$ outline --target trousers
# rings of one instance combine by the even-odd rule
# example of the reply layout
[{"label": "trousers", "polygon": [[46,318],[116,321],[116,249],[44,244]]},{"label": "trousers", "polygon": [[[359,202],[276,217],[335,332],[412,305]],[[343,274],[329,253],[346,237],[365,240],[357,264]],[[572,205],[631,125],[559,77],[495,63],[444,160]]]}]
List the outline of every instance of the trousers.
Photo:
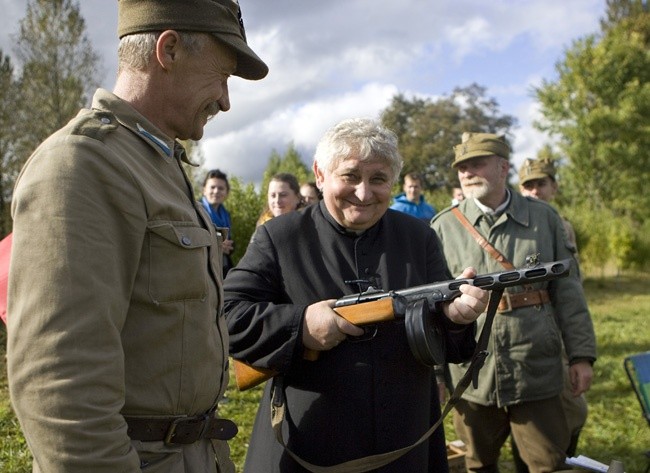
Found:
[{"label": "trousers", "polygon": [[[572,457],[576,454],[581,431],[586,422],[588,413],[588,406],[584,394],[574,398],[571,392],[571,384],[569,375],[568,362],[565,354],[564,386],[560,396],[562,401],[566,419],[570,434],[570,442],[566,452],[566,457]],[[511,444],[516,473],[529,473],[529,469],[521,458],[516,442],[513,440]]]},{"label": "trousers", "polygon": [[193,443],[183,445],[177,444],[167,445],[162,441],[145,442],[138,440],[131,440],[131,446],[136,449],[141,463],[140,468],[143,473],[190,473],[194,472],[209,473],[235,473],[235,466],[230,456],[230,449],[227,441],[214,439],[201,439]]},{"label": "trousers", "polygon": [[566,453],[570,440],[570,435],[560,395],[547,399],[527,402],[506,407],[486,406],[461,399],[455,406],[454,417],[454,426],[459,437],[467,446],[466,460],[468,471],[484,473],[497,473],[501,448],[510,434],[514,438],[519,448],[520,456],[527,465],[531,473],[551,473],[561,468],[564,464]]}]

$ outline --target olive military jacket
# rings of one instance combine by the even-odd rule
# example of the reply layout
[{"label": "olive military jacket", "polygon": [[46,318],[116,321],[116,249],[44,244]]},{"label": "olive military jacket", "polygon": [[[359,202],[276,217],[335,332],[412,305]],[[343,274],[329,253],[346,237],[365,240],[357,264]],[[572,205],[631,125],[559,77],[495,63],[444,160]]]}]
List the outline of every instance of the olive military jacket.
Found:
[{"label": "olive military jacket", "polygon": [[[140,472],[141,459],[146,465],[147,450],[159,460],[174,451],[178,458],[167,458],[165,467],[146,471],[185,471],[180,447],[166,449],[162,442],[131,442],[123,416],[178,416],[202,414],[216,405],[228,384],[227,358],[228,336],[222,312],[221,259],[220,240],[202,207],[193,198],[191,187],[181,167],[182,148],[124,102],[101,88],[94,97],[92,110],[83,110],[71,122],[45,141],[28,160],[17,181],[12,206],[14,222],[13,247],[9,284],[8,369],[11,398],[34,459],[34,470],[50,473]],[[194,467],[194,471],[215,471],[214,450],[228,447],[203,440],[206,458],[211,456],[212,467]],[[220,452],[218,461],[228,465],[227,452]]]},{"label": "olive military jacket", "polygon": [[[539,260],[545,262],[572,258],[571,276],[552,281],[535,283],[531,289],[548,289],[551,303],[540,306],[523,307],[496,315],[488,345],[489,356],[480,372],[478,389],[468,388],[462,398],[484,405],[506,406],[526,401],[546,399],[560,393],[563,385],[562,348],[563,342],[570,362],[579,359],[596,360],[595,334],[578,273],[578,268],[573,255],[574,247],[567,241],[562,220],[554,209],[546,203],[512,192],[510,204],[490,228],[482,227],[483,214],[473,199],[466,199],[457,206],[478,231],[516,267],[525,267],[527,256],[539,254]],[[433,218],[431,225],[439,236],[450,271],[457,274],[465,267],[474,266],[480,275],[505,269],[479,245],[450,210],[446,209]],[[452,379],[455,385],[467,366],[450,366]],[[485,319],[484,314],[478,318],[479,334]],[[512,293],[524,291],[522,286],[507,289]]]}]

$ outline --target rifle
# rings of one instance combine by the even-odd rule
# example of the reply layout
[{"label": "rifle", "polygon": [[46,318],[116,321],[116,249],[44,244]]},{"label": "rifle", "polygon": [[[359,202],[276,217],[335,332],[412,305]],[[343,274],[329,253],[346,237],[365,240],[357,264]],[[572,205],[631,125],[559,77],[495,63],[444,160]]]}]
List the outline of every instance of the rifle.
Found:
[{"label": "rifle", "polygon": [[[462,284],[469,284],[487,290],[501,290],[510,287],[557,279],[569,275],[571,259],[567,259],[546,263],[539,263],[536,256],[526,258],[528,266],[524,268],[486,274],[470,278],[455,279],[393,291],[382,291],[370,287],[367,291],[342,297],[335,302],[334,311],[349,322],[360,326],[399,319],[404,319],[409,346],[416,359],[428,366],[444,363],[444,343],[439,318],[430,313],[429,308],[440,302],[450,301],[461,294],[459,288]],[[279,374],[272,369],[255,367],[243,361],[234,359],[233,363],[237,387],[241,391],[251,388]],[[305,350],[304,359],[317,360],[319,351]]]}]

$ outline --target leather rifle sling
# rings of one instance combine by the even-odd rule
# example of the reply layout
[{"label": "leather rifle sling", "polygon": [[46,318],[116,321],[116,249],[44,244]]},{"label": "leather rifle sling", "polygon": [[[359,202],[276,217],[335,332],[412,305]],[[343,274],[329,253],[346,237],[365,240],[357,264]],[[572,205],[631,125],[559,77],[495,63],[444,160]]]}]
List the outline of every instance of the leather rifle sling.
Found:
[{"label": "leather rifle sling", "polygon": [[491,245],[476,229],[469,221],[463,213],[457,207],[453,207],[451,210],[456,217],[460,222],[468,231],[482,248],[487,252],[507,270],[513,270],[515,268],[504,255]]},{"label": "leather rifle sling", "polygon": [[[506,269],[509,270],[514,270],[515,266],[500,252],[485,239],[469,221],[465,215],[457,207],[453,207],[451,210],[459,221],[469,232],[480,246]],[[532,290],[532,286],[529,284],[523,286],[527,290]]]},{"label": "leather rifle sling", "polygon": [[286,408],[282,375],[275,376],[272,381],[271,398],[272,426],[277,440],[297,463],[312,473],[361,473],[371,471],[386,465],[396,460],[427,440],[434,431],[439,427],[471,382],[476,389],[479,372],[488,353],[487,346],[493,320],[504,290],[496,290],[491,293],[487,310],[486,319],[467,370],[456,386],[450,398],[444,407],[438,421],[413,444],[396,450],[347,461],[336,465],[326,466],[315,465],[304,460],[288,448],[283,438],[282,429]]}]

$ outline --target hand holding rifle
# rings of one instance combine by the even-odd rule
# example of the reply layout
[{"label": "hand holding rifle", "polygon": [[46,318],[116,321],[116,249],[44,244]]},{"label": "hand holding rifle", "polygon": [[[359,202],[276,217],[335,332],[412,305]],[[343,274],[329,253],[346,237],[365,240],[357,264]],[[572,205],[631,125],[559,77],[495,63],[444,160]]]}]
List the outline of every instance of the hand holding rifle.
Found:
[{"label": "hand holding rifle", "polygon": [[[333,299],[320,301],[307,307],[303,323],[303,335],[302,339],[304,347],[311,351],[324,351],[329,350],[337,346],[349,336],[360,336],[364,334],[364,330],[337,313],[334,309],[337,301]],[[462,284],[459,288],[460,296],[442,304],[442,309],[444,313],[452,322],[465,325],[474,322],[487,306],[489,295],[489,291],[467,284]],[[467,267],[459,278],[473,278],[476,274],[475,268]],[[310,357],[318,357],[313,352]]]}]

